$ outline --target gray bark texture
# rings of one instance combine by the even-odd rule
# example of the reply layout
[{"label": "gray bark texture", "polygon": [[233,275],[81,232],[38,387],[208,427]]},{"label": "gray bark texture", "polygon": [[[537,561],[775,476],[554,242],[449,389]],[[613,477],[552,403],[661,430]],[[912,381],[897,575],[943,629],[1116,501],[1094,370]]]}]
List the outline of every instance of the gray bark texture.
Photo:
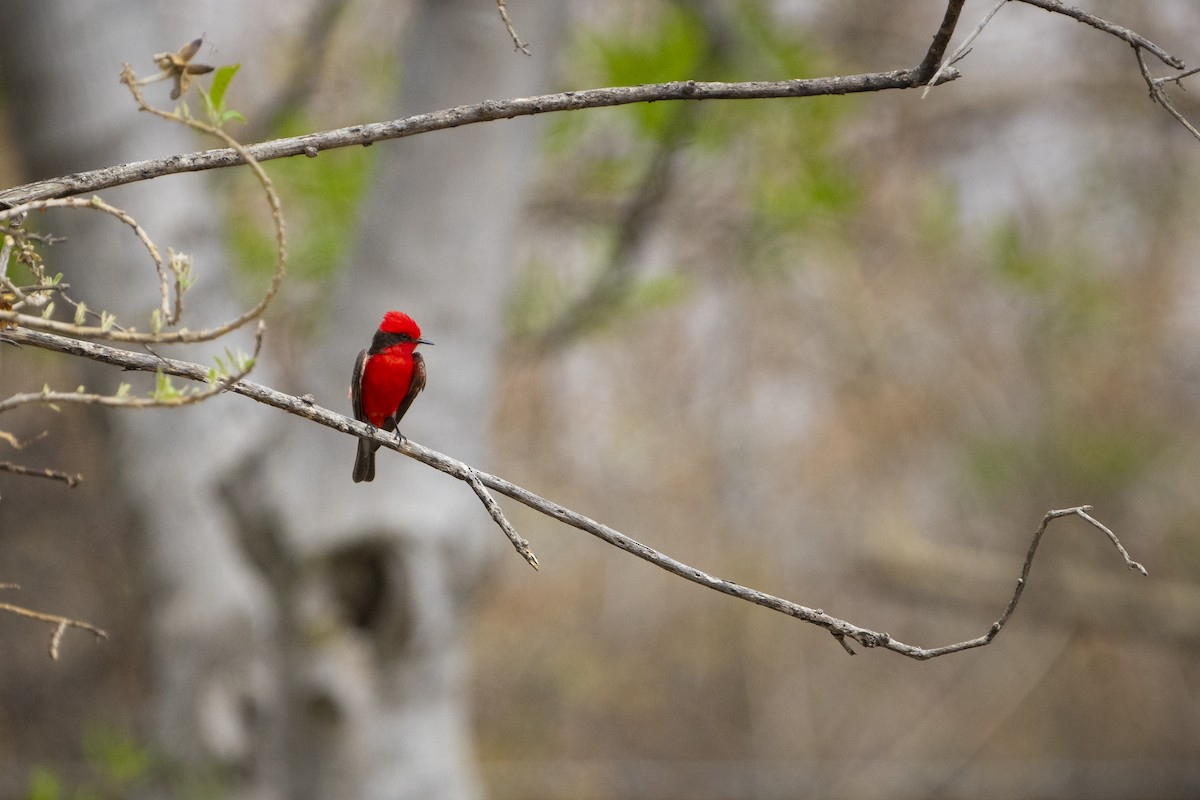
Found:
[{"label": "gray bark texture", "polygon": [[[112,462],[139,515],[150,601],[153,679],[145,716],[151,743],[185,770],[220,770],[228,796],[251,798],[472,798],[480,795],[471,748],[463,627],[470,587],[503,540],[468,487],[381,450],[375,483],[356,485],[349,480],[355,442],[229,396],[183,410],[109,414]],[[522,121],[455,130],[384,145],[348,258],[318,343],[301,347],[306,361],[273,373],[270,343],[253,377],[266,384],[282,373],[304,376],[304,384],[279,388],[312,393],[319,404],[344,409],[351,365],[388,308],[407,310],[437,345],[426,350],[430,384],[401,426],[405,435],[487,468],[488,428],[514,237],[538,125]],[[198,149],[194,135],[137,113],[116,76],[123,59],[149,75],[149,54],[172,49],[203,30],[222,50],[207,63],[248,62],[260,4],[199,3],[183,11],[116,2],[20,2],[6,9],[6,45],[0,53],[5,99],[30,180],[126,161]],[[517,23],[537,57],[515,54],[492,4],[462,0],[419,3],[405,31],[401,114],[545,90],[565,5],[548,0],[526,4]],[[240,308],[224,278],[220,204],[208,172],[105,192],[105,199],[131,211],[160,245],[191,253],[201,280],[190,296],[185,324],[193,328],[232,317]],[[52,253],[80,296],[96,307],[127,311],[122,319],[141,328],[156,300],[153,268],[133,237],[99,214],[58,214],[44,226],[71,239]],[[169,351],[207,364],[218,348]],[[85,379],[101,388],[120,380],[97,370]]]}]

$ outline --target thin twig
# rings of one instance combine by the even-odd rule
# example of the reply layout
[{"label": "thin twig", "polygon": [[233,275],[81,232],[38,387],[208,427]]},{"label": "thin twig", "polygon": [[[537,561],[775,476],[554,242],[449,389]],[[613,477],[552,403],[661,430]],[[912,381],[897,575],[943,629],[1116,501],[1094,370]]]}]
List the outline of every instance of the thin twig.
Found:
[{"label": "thin twig", "polygon": [[170,122],[181,123],[196,130],[217,137],[226,143],[251,170],[262,187],[269,206],[276,239],[276,264],[271,280],[265,293],[256,305],[235,319],[203,333],[209,339],[218,338],[261,316],[277,293],[285,276],[287,256],[286,233],[281,201],[270,178],[254,156],[240,143],[219,126],[206,124],[189,116],[163,110],[153,106],[145,100],[135,74],[130,65],[125,63],[121,75],[121,81],[127,86],[139,109]]},{"label": "thin twig", "polygon": [[1176,75],[1165,76],[1153,79],[1153,84],[1160,87],[1166,83],[1175,82],[1181,88],[1183,88],[1181,83],[1182,79],[1192,76],[1200,72],[1200,67],[1194,67]]},{"label": "thin twig", "polygon": [[941,60],[952,37],[964,4],[966,0],[949,0],[941,23],[938,30],[935,34],[928,50],[914,76],[918,83],[927,84]]},{"label": "thin twig", "polygon": [[527,45],[520,40],[508,15],[505,4],[505,0],[496,0],[497,8],[506,29],[514,44],[514,49],[521,51],[527,56],[531,56],[532,54]]},{"label": "thin twig", "polygon": [[[270,208],[276,242],[276,265],[268,288],[257,304],[236,318],[211,328],[195,331],[189,330],[142,332],[113,325],[87,327],[20,313],[14,310],[0,310],[0,321],[68,335],[140,344],[198,343],[218,339],[261,316],[277,293],[285,276],[287,255],[285,224],[280,200],[272,182],[254,156],[222,129],[177,113],[164,111],[147,103],[141,92],[141,85],[129,64],[125,64],[121,78],[130,91],[139,109],[169,121],[183,124],[223,140],[252,171],[262,186]],[[166,272],[157,249],[137,224],[123,212],[94,197],[86,201],[71,198],[59,199],[29,200],[0,213],[0,221],[28,210],[57,205],[76,207],[94,207],[112,214],[132,225],[153,257],[163,284],[163,316],[169,324],[174,324],[182,310],[180,298],[182,275],[179,269],[171,268],[176,277],[176,302],[174,315],[167,306]]]},{"label": "thin twig", "polygon": [[1141,48],[1135,46],[1134,49],[1141,74],[1149,89],[1151,99],[1166,110],[1169,114],[1187,129],[1196,139],[1200,141],[1200,131],[1176,109],[1159,82],[1154,78],[1150,72]]},{"label": "thin twig", "polygon": [[67,484],[68,488],[74,488],[84,479],[80,473],[73,474],[58,470],[33,468],[3,460],[0,464],[0,471],[22,476],[38,477],[61,481]]},{"label": "thin twig", "polygon": [[29,438],[24,440],[20,440],[12,434],[8,432],[0,430],[0,440],[2,440],[17,450],[22,450],[27,446],[36,442],[48,436],[49,432],[44,430]]},{"label": "thin twig", "polygon": [[478,473],[474,469],[468,468],[464,478],[479,498],[492,518],[510,540],[516,550],[535,570],[539,570],[539,561],[529,548],[529,542],[519,535],[515,529],[508,521],[498,504],[480,480]]},{"label": "thin twig", "polygon": [[982,32],[984,28],[996,13],[1006,4],[1009,0],[998,0],[994,7],[987,13],[981,21],[958,48],[945,60],[929,79],[921,96],[923,100],[932,88],[936,85],[944,72],[960,58],[974,41]]},{"label": "thin twig", "polygon": [[1126,563],[1127,567],[1131,570],[1140,572],[1143,576],[1147,576],[1148,572],[1142,564],[1131,559],[1128,553],[1114,533],[1107,527],[1088,513],[1093,507],[1085,505],[1072,510],[1079,516],[1100,530],[1107,536],[1118,551]]},{"label": "thin twig", "polygon": [[266,324],[260,321],[255,332],[255,345],[253,353],[236,374],[216,376],[205,390],[189,393],[185,392],[169,397],[134,397],[120,393],[114,394],[87,393],[82,391],[66,392],[45,390],[37,392],[15,394],[0,402],[0,414],[22,405],[37,404],[49,405],[66,404],[96,405],[130,409],[170,408],[196,404],[223,392],[228,391],[252,371],[260,353]]},{"label": "thin twig", "polygon": [[[0,612],[6,612],[54,625],[55,627],[49,642],[49,656],[54,660],[59,659],[59,647],[63,634],[68,627],[72,627],[87,631],[93,634],[97,640],[104,639],[108,636],[106,632],[86,622],[58,615],[41,612],[8,603],[0,603]],[[13,588],[10,584],[5,588]]]},{"label": "thin twig", "polygon": [[[242,381],[231,387],[230,391],[357,438],[365,438],[471,484],[473,480],[554,519],[588,533],[666,571],[702,586],[779,612],[825,629],[849,649],[848,638],[868,648],[880,647],[917,660],[925,660],[989,644],[1011,616],[1024,589],[1035,551],[1051,519],[1074,514],[1092,523],[1092,518],[1083,514],[1088,506],[1048,512],[1036,532],[1014,594],[1001,617],[980,637],[936,648],[925,648],[900,642],[886,633],[865,628],[815,609],[708,574],[643,544],[610,527],[542,497],[526,489],[419,444],[316,405],[309,397],[289,395],[251,381]],[[158,371],[196,381],[207,379],[204,367],[177,359],[157,358],[96,343],[70,339],[39,331],[18,329],[5,334],[21,343],[90,359],[129,370]],[[1118,546],[1110,531],[1102,528]]]},{"label": "thin twig", "polygon": [[147,251],[154,262],[160,285],[160,310],[165,323],[172,325],[177,323],[181,300],[181,287],[176,283],[176,300],[174,313],[170,300],[170,286],[166,268],[157,247],[139,223],[125,211],[109,204],[97,196],[86,199],[72,197],[34,201],[7,209],[0,209],[0,223],[29,212],[52,208],[94,209],[109,214],[130,227]]}]

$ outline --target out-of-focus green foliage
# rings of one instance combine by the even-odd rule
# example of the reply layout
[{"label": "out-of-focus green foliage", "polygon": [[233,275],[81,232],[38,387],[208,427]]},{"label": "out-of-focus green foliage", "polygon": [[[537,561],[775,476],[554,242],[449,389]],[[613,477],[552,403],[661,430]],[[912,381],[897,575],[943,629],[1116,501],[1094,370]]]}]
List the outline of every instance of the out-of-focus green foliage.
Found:
[{"label": "out-of-focus green foliage", "polygon": [[[732,196],[717,218],[698,221],[701,226],[729,226],[730,271],[771,275],[795,268],[794,250],[839,237],[862,197],[861,178],[837,147],[839,132],[854,113],[855,101],[843,97],[751,102],[659,102],[561,115],[552,120],[546,141],[545,171],[559,187],[567,180],[579,212],[563,212],[563,225],[604,231],[593,236],[591,273],[580,276],[577,265],[564,270],[543,260],[530,265],[512,305],[513,330],[519,336],[536,335],[541,327],[562,323],[561,315],[578,313],[580,297],[592,297],[611,306],[586,327],[662,306],[685,295],[689,269],[686,263],[656,266],[654,273],[671,272],[666,280],[656,276],[649,284],[629,265],[635,254],[617,249],[620,227],[630,225],[628,210],[657,175],[662,158],[671,160],[666,194],[703,192],[710,185],[728,186]],[[631,85],[690,79],[705,81],[772,80],[818,76],[836,71],[831,59],[798,28],[779,24],[764,1],[745,0],[723,9],[717,19],[690,2],[664,3],[646,12],[653,24],[583,34],[572,45],[572,85]],[[608,281],[610,272],[623,271],[614,291],[598,294],[580,286]]]},{"label": "out-of-focus green foliage", "polygon": [[71,790],[66,787],[62,778],[54,771],[44,766],[35,767],[30,773],[28,780],[28,800],[101,800],[105,798],[127,797],[145,787],[155,768],[155,759],[147,748],[128,735],[106,728],[94,727],[84,733],[83,748],[89,776]]},{"label": "out-of-focus green foliage", "polygon": [[217,772],[210,770],[183,769],[169,764],[151,748],[126,732],[103,726],[92,726],[83,734],[83,749],[87,772],[72,786],[54,770],[44,766],[36,766],[29,772],[27,796],[30,800],[106,800],[144,795],[151,788],[166,789],[171,796],[191,800],[211,800],[225,796],[224,783]]},{"label": "out-of-focus green foliage", "polygon": [[[265,166],[283,201],[289,241],[289,280],[327,280],[344,257],[357,206],[362,197],[374,155],[369,148],[344,148],[323,153],[316,159],[298,158],[277,160]],[[237,261],[246,272],[264,278],[274,269],[275,243],[269,224],[265,224],[265,211],[251,204],[263,202],[256,193],[249,193],[231,206],[227,222],[230,239]],[[304,116],[298,115],[287,121],[276,135],[284,137],[310,132],[313,128]]]}]

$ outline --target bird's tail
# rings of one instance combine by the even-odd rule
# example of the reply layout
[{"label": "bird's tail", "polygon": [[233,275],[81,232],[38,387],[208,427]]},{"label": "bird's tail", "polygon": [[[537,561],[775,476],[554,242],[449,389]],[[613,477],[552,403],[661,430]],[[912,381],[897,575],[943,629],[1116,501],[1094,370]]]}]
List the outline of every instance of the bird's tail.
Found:
[{"label": "bird's tail", "polygon": [[375,451],[378,446],[366,439],[359,439],[353,474],[353,482],[369,482],[373,480],[375,473]]}]

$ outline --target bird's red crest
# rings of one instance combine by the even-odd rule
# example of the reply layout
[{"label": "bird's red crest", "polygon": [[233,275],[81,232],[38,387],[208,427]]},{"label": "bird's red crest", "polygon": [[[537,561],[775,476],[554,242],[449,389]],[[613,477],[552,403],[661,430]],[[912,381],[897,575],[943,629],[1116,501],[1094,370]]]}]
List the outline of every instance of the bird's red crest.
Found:
[{"label": "bird's red crest", "polygon": [[406,314],[392,309],[385,314],[379,328],[383,332],[398,334],[408,334],[414,339],[420,338],[420,329],[416,322]]}]

